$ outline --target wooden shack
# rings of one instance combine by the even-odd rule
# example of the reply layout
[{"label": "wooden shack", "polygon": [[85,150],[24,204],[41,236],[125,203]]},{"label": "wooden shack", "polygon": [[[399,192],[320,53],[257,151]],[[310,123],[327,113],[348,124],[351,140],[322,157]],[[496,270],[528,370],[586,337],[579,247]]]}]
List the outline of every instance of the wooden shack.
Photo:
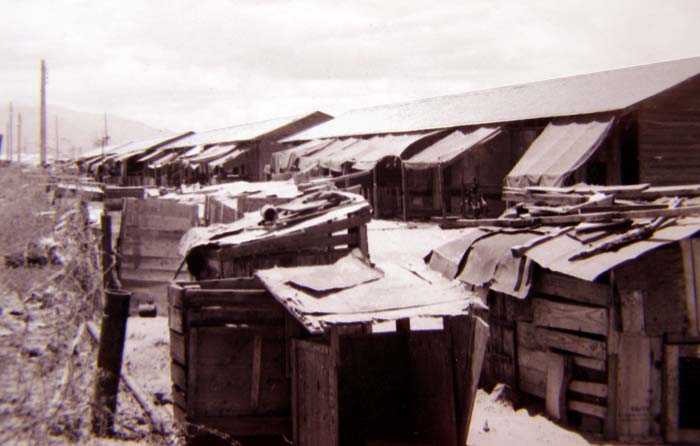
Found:
[{"label": "wooden shack", "polygon": [[197,280],[234,277],[250,277],[256,270],[277,266],[315,265],[332,263],[357,248],[367,254],[367,241],[366,224],[370,219],[370,206],[361,196],[336,190],[328,190],[306,194],[296,199],[269,209],[269,216],[249,214],[233,223],[209,228],[196,228],[186,234],[182,246],[189,271]]},{"label": "wooden shack", "polygon": [[[223,279],[170,286],[170,316],[173,390],[176,420],[189,429],[191,439],[214,432],[244,441],[263,441],[267,444],[283,444],[282,434],[292,438],[295,445],[465,445],[488,332],[486,324],[472,314],[481,302],[457,284],[440,278],[427,270],[416,273],[388,263],[373,268],[358,251],[330,265],[282,268],[258,271],[256,279]],[[433,328],[420,330],[412,326],[412,318],[433,318]]]},{"label": "wooden shack", "polygon": [[697,265],[700,243],[696,236],[700,229],[700,187],[652,187],[641,185],[625,187],[528,188],[519,192],[521,202],[516,211],[499,220],[465,221],[452,226],[476,226],[454,241],[433,251],[429,261],[433,268],[468,284],[488,289],[489,323],[491,333],[484,372],[487,381],[507,383],[517,390],[543,399],[549,416],[587,431],[603,433],[607,438],[631,442],[697,443],[700,439],[700,408],[697,398],[697,366],[700,356],[697,285],[700,275]]}]

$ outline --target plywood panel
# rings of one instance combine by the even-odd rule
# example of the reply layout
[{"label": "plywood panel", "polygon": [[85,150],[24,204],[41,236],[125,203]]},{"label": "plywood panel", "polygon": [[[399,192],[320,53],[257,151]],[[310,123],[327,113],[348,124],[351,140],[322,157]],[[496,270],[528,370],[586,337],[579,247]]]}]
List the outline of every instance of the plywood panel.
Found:
[{"label": "plywood panel", "polygon": [[620,337],[618,359],[617,406],[617,430],[620,438],[637,438],[646,437],[651,434],[652,410],[651,393],[652,389],[651,374],[652,363],[650,339],[643,333],[622,333]]}]

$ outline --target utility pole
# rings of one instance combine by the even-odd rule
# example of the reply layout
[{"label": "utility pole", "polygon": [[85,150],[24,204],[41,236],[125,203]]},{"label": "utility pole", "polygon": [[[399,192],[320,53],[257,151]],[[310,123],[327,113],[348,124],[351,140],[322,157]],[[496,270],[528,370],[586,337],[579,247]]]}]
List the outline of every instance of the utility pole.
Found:
[{"label": "utility pole", "polygon": [[11,163],[13,156],[13,132],[14,128],[13,117],[14,113],[13,112],[13,106],[11,101],[9,105],[8,138],[7,142],[8,152],[8,158]]},{"label": "utility pole", "polygon": [[40,166],[42,167],[47,164],[46,131],[46,67],[45,62],[42,58],[41,63],[40,95],[40,136]]},{"label": "utility pole", "polygon": [[54,165],[58,162],[60,154],[59,145],[59,134],[58,119],[58,115],[56,115],[55,120],[55,145],[56,143],[55,150],[55,154]]},{"label": "utility pole", "polygon": [[21,134],[22,120],[21,113],[18,113],[17,118],[17,162],[20,163],[21,161]]}]

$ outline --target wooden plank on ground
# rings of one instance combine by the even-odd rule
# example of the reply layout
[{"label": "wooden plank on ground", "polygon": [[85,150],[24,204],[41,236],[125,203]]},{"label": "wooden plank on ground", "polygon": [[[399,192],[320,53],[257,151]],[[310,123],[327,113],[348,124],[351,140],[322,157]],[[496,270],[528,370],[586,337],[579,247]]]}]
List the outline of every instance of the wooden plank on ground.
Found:
[{"label": "wooden plank on ground", "polygon": [[581,280],[576,278],[557,273],[541,271],[535,279],[533,287],[534,291],[550,295],[557,296],[573,300],[581,303],[606,307],[610,302],[610,296],[609,287],[603,284]]},{"label": "wooden plank on ground", "polygon": [[534,323],[539,326],[577,331],[602,335],[606,335],[608,327],[607,312],[606,308],[585,306],[551,301],[536,297],[533,301]]}]

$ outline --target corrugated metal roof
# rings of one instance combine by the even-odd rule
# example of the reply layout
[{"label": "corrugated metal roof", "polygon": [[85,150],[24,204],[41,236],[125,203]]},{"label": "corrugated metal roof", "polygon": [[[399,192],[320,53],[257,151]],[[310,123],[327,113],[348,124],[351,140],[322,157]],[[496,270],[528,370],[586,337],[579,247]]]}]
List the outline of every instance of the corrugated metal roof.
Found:
[{"label": "corrugated metal roof", "polygon": [[549,123],[506,177],[505,181],[507,186],[516,187],[541,186],[562,186],[569,175],[585,163],[600,145],[607,135],[611,127],[614,118],[608,115],[597,118],[579,118],[556,120]]},{"label": "corrugated metal roof", "polygon": [[187,138],[184,138],[166,146],[165,148],[188,147],[201,144],[206,145],[230,142],[239,142],[257,139],[282,128],[295,123],[316,114],[320,114],[320,112],[314,112],[314,113],[274,119],[239,125],[195,133]]},{"label": "corrugated metal roof", "polygon": [[404,162],[405,167],[411,169],[424,169],[451,162],[473,147],[483,143],[499,134],[501,130],[500,127],[481,127],[465,132],[458,130],[453,132],[415,155]]},{"label": "corrugated metal roof", "polygon": [[213,168],[221,166],[240,157],[246,153],[247,153],[248,149],[242,148],[238,148],[228,153],[213,160],[208,162],[209,166]]},{"label": "corrugated metal roof", "polygon": [[299,158],[299,170],[304,171],[315,166],[319,165],[321,159],[325,158],[328,159],[340,153],[348,147],[354,144],[358,141],[356,138],[348,138],[350,139],[339,140],[335,140],[320,150],[304,155]]},{"label": "corrugated metal roof", "polygon": [[[174,134],[172,133],[164,134],[141,140],[133,141],[122,144],[111,146],[104,149],[104,155],[115,161],[122,161],[143,152],[172,140],[174,143],[190,134],[192,132],[185,132],[183,133]],[[86,158],[95,155],[102,155],[102,148],[95,148],[81,157]]]},{"label": "corrugated metal roof", "polygon": [[370,134],[394,133],[506,122],[540,118],[599,113],[624,109],[700,74],[700,57],[692,58],[531,83],[471,92],[463,94],[439,97],[404,103],[353,110],[339,116],[332,120],[287,139],[300,140]]},{"label": "corrugated metal roof", "polygon": [[206,163],[212,161],[233,151],[236,149],[236,144],[224,144],[220,145],[213,146],[205,150],[198,155],[191,157],[186,161],[189,163]]}]

